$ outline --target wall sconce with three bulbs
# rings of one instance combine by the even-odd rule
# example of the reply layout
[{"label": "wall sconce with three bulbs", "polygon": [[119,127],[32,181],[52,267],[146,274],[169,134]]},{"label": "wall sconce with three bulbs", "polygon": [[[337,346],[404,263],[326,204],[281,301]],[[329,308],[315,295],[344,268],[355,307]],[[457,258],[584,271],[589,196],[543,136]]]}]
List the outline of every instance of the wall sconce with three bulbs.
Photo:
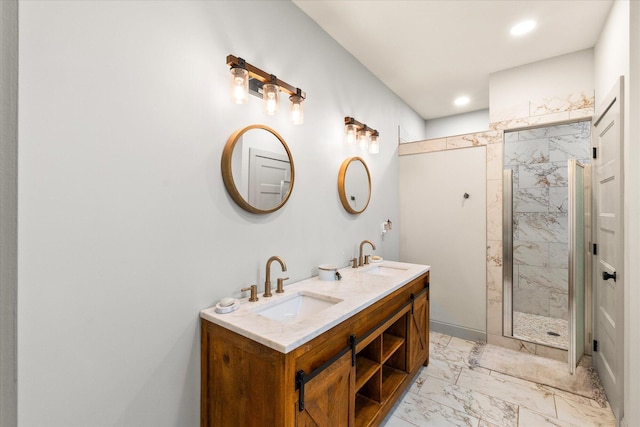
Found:
[{"label": "wall sconce with three bulbs", "polygon": [[367,150],[370,154],[375,154],[379,153],[379,132],[358,121],[351,117],[345,117],[345,137],[347,145],[358,145],[363,150]]},{"label": "wall sconce with three bulbs", "polygon": [[279,92],[281,91],[289,94],[291,118],[294,124],[302,124],[304,119],[304,102],[306,98],[306,93],[299,88],[296,88],[285,82],[279,79],[274,75],[266,72],[248,63],[244,59],[229,55],[227,57],[227,65],[231,66],[230,72],[231,76],[230,79],[231,99],[233,103],[242,104],[248,102],[248,94],[250,93],[263,99],[263,110],[265,114],[272,115],[276,114],[279,109]]}]

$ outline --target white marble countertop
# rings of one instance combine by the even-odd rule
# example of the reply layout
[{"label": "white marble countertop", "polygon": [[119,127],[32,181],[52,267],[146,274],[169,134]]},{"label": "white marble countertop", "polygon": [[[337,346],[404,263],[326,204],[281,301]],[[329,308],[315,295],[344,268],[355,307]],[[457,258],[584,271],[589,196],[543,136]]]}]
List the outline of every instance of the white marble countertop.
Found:
[{"label": "white marble countertop", "polygon": [[[385,261],[354,269],[347,267],[339,270],[343,280],[335,281],[320,281],[317,276],[284,286],[285,292],[280,294],[274,292],[271,298],[262,297],[263,286],[258,286],[259,301],[249,303],[248,298],[239,300],[240,306],[237,310],[226,314],[215,313],[215,306],[201,311],[200,317],[283,353],[287,353],[293,350],[398,289],[430,269],[430,266],[389,261]],[[265,317],[255,312],[264,306],[274,304],[298,291],[305,291],[332,298],[343,300],[312,315],[290,323],[285,323]],[[375,274],[371,271],[381,266],[386,267]]]}]

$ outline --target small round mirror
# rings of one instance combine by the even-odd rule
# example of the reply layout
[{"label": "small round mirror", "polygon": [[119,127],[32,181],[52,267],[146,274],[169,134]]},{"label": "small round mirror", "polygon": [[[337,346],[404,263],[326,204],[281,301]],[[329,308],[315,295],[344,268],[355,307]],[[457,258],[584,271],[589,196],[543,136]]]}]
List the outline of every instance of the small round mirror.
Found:
[{"label": "small round mirror", "polygon": [[363,159],[359,157],[352,157],[345,160],[341,165],[338,178],[338,189],[341,202],[346,211],[353,214],[359,214],[365,211],[369,203],[371,192],[371,183],[369,170]]},{"label": "small round mirror", "polygon": [[224,148],[221,162],[222,176],[226,189],[233,200],[242,208],[251,213],[262,214],[273,212],[284,206],[291,194],[294,182],[294,163],[288,147],[284,140],[275,130],[263,125],[255,124],[235,131],[229,138]]}]

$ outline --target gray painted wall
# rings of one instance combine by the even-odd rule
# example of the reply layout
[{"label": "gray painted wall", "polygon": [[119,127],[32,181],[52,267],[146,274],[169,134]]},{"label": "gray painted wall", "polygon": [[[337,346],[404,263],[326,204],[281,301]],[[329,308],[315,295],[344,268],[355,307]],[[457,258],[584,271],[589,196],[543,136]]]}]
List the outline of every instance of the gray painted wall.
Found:
[{"label": "gray painted wall", "polygon": [[[278,254],[287,262],[290,283],[317,274],[318,263],[346,264],[361,240],[372,239],[382,257],[397,260],[400,248],[396,229],[381,239],[378,232],[381,221],[398,219],[397,126],[419,136],[424,133],[424,121],[294,5],[283,1],[238,2],[98,1],[84,2],[28,1],[20,4],[20,79],[19,160],[18,413],[21,426],[115,425],[120,426],[193,426],[199,423],[200,359],[199,311],[253,283],[263,284],[267,257]],[[288,142],[295,162],[295,186],[289,203],[277,213],[258,217],[238,209],[226,194],[220,174],[220,159],[225,142],[234,129],[258,122],[274,127]],[[260,101],[252,97],[247,105],[234,105],[229,102],[227,54],[236,55],[308,92],[304,126],[292,126],[288,119],[286,97],[281,98],[285,112],[273,117],[262,115]],[[343,116],[353,116],[381,133],[381,154],[374,156],[363,154],[372,174],[373,196],[366,212],[356,217],[343,210],[336,191],[339,166],[346,157],[361,154],[343,144]]]}]

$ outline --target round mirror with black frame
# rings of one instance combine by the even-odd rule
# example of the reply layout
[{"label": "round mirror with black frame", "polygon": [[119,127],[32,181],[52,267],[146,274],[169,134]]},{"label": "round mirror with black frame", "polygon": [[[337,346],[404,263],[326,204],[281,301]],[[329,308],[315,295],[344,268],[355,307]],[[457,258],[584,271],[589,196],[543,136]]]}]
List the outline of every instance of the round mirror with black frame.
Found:
[{"label": "round mirror with black frame", "polygon": [[256,214],[265,214],[273,212],[285,205],[291,194],[294,183],[294,162],[290,151],[284,139],[273,129],[265,125],[255,124],[237,130],[229,137],[223,151],[221,163],[222,178],[228,193],[237,205],[249,212]]},{"label": "round mirror with black frame", "polygon": [[363,159],[359,157],[352,157],[345,160],[340,167],[338,178],[338,191],[341,202],[346,211],[352,214],[359,214],[365,211],[369,203],[371,194],[371,180],[369,170]]}]

